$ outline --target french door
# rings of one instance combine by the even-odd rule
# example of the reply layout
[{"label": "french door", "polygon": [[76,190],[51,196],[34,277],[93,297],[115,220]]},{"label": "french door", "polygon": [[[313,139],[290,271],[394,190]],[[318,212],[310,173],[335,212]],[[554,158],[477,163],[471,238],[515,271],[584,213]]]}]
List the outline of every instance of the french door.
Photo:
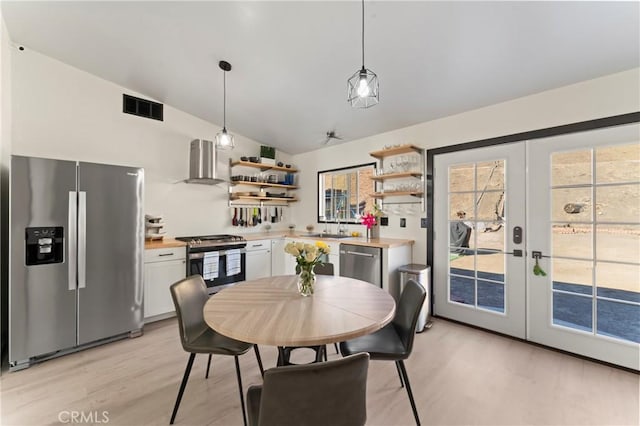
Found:
[{"label": "french door", "polygon": [[434,279],[435,314],[521,338],[525,338],[525,265],[523,232],[525,224],[525,175],[523,166],[525,158],[525,143],[515,143],[437,155],[434,159]]},{"label": "french door", "polygon": [[[640,369],[640,127],[634,124],[537,140],[437,155],[434,159],[434,286],[435,314],[634,369]],[[459,237],[466,228],[471,229],[468,241]]]}]

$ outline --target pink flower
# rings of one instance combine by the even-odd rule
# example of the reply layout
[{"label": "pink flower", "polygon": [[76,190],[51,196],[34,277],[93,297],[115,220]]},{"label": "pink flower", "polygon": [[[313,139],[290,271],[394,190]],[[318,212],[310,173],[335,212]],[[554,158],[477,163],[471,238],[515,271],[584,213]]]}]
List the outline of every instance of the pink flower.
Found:
[{"label": "pink flower", "polygon": [[376,219],[374,215],[370,213],[367,213],[362,216],[360,222],[364,225],[369,229],[376,224]]}]

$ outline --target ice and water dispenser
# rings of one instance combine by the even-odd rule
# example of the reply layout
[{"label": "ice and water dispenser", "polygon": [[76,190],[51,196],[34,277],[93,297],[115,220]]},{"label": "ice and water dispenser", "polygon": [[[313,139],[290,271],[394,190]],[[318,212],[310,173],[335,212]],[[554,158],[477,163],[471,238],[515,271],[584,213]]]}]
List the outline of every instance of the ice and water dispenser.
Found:
[{"label": "ice and water dispenser", "polygon": [[64,243],[63,227],[32,227],[25,230],[25,257],[27,266],[59,263],[63,263]]},{"label": "ice and water dispenser", "polygon": [[398,270],[400,274],[400,281],[401,291],[404,290],[404,287],[409,279],[413,279],[422,285],[426,291],[426,296],[418,320],[416,327],[416,332],[422,332],[426,328],[431,328],[430,299],[431,290],[430,285],[430,266],[419,264],[409,264],[400,267]]}]

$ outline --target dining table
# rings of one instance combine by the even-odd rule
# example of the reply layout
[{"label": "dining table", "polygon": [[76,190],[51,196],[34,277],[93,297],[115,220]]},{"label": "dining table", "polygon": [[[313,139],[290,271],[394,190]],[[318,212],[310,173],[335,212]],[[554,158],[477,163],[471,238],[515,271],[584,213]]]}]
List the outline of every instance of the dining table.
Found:
[{"label": "dining table", "polygon": [[313,295],[304,297],[297,290],[298,275],[284,275],[248,280],[224,289],[210,297],[203,310],[205,322],[215,331],[228,337],[249,343],[279,347],[280,358],[284,347],[311,347],[340,342],[372,333],[382,328],[392,320],[395,314],[396,305],[393,297],[381,288],[367,282],[347,277],[323,275],[317,275]]}]

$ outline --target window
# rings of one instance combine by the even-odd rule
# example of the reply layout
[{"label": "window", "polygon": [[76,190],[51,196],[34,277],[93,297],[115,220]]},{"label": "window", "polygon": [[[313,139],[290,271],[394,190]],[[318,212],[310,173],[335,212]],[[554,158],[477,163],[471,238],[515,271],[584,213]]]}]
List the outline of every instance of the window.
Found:
[{"label": "window", "polygon": [[369,163],[349,167],[318,172],[318,222],[324,222],[359,223],[359,215],[366,211],[372,211],[375,200],[370,195],[375,192],[374,182],[369,178],[374,175],[376,163]]}]

